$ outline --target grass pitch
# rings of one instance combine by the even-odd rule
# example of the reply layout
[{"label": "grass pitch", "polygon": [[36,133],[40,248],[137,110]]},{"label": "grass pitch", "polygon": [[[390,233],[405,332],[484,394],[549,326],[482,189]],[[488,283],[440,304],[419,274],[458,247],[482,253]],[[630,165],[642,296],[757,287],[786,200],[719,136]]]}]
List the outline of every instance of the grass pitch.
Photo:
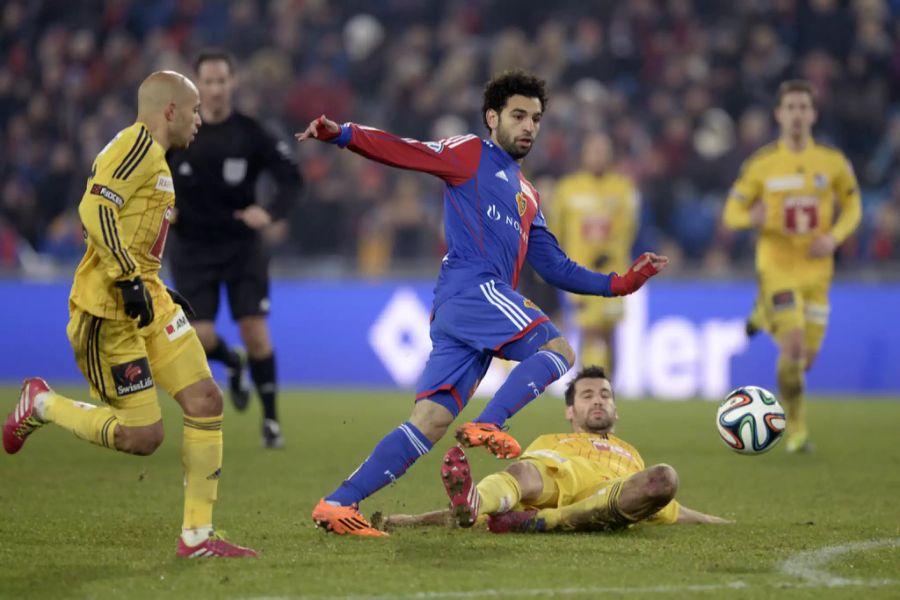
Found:
[{"label": "grass pitch", "polygon": [[[313,505],[357,466],[383,434],[407,418],[411,404],[409,395],[359,392],[283,392],[280,409],[288,447],[283,452],[260,449],[258,407],[241,414],[226,410],[224,466],[215,521],[235,541],[261,550],[260,560],[182,561],[173,557],[181,520],[180,414],[172,399],[163,401],[167,439],[153,457],[126,457],[85,443],[52,426],[37,432],[18,456],[0,456],[0,598],[223,598],[227,599],[334,598],[620,597],[836,598],[840,597],[893,598],[900,596],[900,522],[896,516],[900,485],[900,451],[897,444],[900,402],[852,400],[812,402],[810,417],[818,452],[803,456],[787,455],[780,445],[766,455],[747,457],[730,452],[717,438],[714,425],[715,404],[699,402],[620,402],[618,434],[638,448],[648,465],[663,461],[674,466],[682,477],[678,499],[690,507],[738,520],[731,526],[646,526],[615,534],[496,536],[487,532],[421,528],[398,531],[385,540],[337,537],[315,529],[309,517]],[[440,456],[452,444],[448,437],[398,482],[362,504],[364,513],[422,512],[446,504],[438,473]],[[560,400],[542,397],[514,419],[512,431],[524,445],[540,433],[567,431]],[[469,451],[478,478],[504,465],[481,451]],[[2,412],[12,409],[19,390],[0,387]],[[473,418],[484,402],[475,401],[462,417]],[[60,389],[72,397],[85,397],[84,389]]]}]

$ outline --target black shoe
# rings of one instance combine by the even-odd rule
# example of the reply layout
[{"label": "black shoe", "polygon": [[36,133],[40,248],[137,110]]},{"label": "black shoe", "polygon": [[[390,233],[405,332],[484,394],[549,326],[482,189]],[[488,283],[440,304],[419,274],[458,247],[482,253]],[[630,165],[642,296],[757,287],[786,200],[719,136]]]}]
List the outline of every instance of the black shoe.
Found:
[{"label": "black shoe", "polygon": [[264,448],[273,449],[280,449],[284,447],[284,442],[279,423],[272,419],[264,419],[262,429],[262,444]]},{"label": "black shoe", "polygon": [[229,367],[227,370],[229,381],[230,396],[235,409],[242,412],[246,409],[249,403],[251,391],[247,374],[247,359],[246,352],[241,348],[234,348],[234,354],[239,358],[239,366],[233,369]]}]

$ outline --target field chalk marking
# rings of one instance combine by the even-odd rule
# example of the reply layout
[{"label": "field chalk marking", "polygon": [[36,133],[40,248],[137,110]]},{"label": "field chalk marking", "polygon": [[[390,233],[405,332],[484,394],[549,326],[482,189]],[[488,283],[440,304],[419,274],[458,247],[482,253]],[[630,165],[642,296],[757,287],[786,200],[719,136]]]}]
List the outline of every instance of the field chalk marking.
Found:
[{"label": "field chalk marking", "polygon": [[756,584],[749,584],[740,580],[723,584],[668,585],[635,587],[591,587],[536,589],[487,589],[468,591],[426,591],[404,594],[359,595],[339,596],[264,596],[252,597],[244,600],[418,600],[465,599],[483,597],[545,597],[577,595],[624,594],[646,594],[650,593],[671,594],[724,590],[737,590],[758,587],[798,588],[845,587],[879,587],[897,585],[900,581],[889,579],[868,580],[843,578],[830,573],[823,567],[842,555],[879,549],[900,547],[900,537],[829,546],[796,554],[778,565],[778,571],[785,575],[802,579],[802,582],[783,582]]}]

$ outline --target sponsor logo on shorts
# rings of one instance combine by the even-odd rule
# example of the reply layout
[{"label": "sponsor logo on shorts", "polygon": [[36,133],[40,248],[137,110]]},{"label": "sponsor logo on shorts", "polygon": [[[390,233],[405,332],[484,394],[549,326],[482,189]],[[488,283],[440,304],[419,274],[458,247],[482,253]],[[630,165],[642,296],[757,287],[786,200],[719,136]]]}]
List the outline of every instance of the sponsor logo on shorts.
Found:
[{"label": "sponsor logo on shorts", "polygon": [[122,397],[154,387],[154,383],[147,358],[143,357],[126,363],[111,366],[111,371],[116,390],[117,396]]},{"label": "sponsor logo on shorts", "polygon": [[534,302],[527,298],[523,298],[523,305],[528,308],[535,310],[541,310]]},{"label": "sponsor logo on shorts", "polygon": [[790,290],[785,290],[774,293],[772,297],[773,310],[784,310],[793,308],[796,304],[794,294],[794,292]]},{"label": "sponsor logo on shorts", "polygon": [[174,193],[175,191],[173,181],[171,177],[160,175],[155,186],[157,190]]},{"label": "sponsor logo on shorts", "polygon": [[182,310],[179,310],[173,319],[164,328],[166,334],[169,341],[173,341],[179,338],[188,332],[191,328],[190,324],[188,319]]},{"label": "sponsor logo on shorts", "polygon": [[91,194],[100,196],[116,204],[120,208],[124,207],[124,199],[118,194],[108,187],[98,184],[93,184],[91,188]]}]

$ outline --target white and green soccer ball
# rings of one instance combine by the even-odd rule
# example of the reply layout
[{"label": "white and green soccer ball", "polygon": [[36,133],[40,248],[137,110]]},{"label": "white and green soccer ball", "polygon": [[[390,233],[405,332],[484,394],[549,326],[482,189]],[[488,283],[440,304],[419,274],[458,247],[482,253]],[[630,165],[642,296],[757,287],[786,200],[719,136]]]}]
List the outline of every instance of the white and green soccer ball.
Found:
[{"label": "white and green soccer ball", "polygon": [[717,412],[716,423],[719,435],[725,444],[734,451],[744,454],[759,454],[765,452],[775,446],[784,433],[786,422],[784,410],[774,395],[766,389],[755,386],[744,386],[731,391],[720,405]]}]

